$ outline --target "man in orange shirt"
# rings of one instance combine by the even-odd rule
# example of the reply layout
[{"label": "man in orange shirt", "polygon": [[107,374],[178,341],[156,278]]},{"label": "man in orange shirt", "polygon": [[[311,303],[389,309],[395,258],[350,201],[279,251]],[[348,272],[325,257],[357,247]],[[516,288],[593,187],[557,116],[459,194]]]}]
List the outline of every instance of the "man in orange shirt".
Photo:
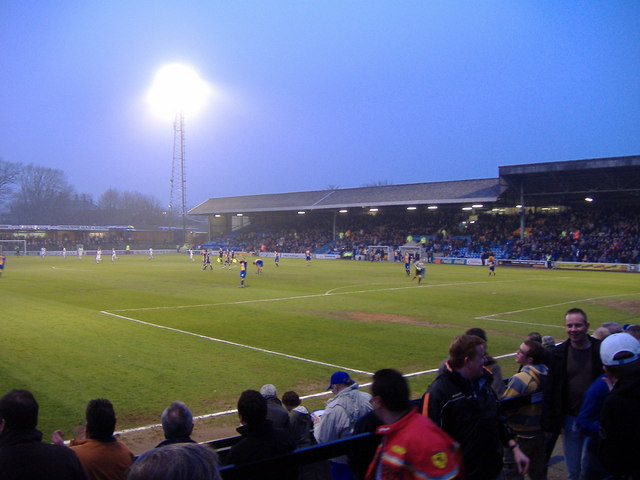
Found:
[{"label": "man in orange shirt", "polygon": [[[125,444],[116,440],[113,434],[115,430],[116,418],[113,406],[108,399],[96,399],[89,402],[86,411],[86,438],[80,439],[73,439],[70,444],[70,448],[76,453],[91,480],[124,480],[130,467],[134,460],[134,455]],[[56,430],[52,437],[53,443],[60,445],[64,443],[62,431]]]}]

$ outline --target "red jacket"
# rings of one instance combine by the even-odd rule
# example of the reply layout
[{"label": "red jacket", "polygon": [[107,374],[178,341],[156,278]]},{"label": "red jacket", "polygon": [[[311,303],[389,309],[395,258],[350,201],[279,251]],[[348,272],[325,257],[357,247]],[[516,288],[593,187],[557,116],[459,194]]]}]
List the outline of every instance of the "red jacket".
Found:
[{"label": "red jacket", "polygon": [[369,468],[366,476],[366,480],[374,480],[392,478],[396,480],[432,479],[445,480],[462,480],[462,459],[458,444],[442,430],[427,418],[421,415],[414,409],[393,424],[378,427],[376,433],[384,435],[375,457]]}]

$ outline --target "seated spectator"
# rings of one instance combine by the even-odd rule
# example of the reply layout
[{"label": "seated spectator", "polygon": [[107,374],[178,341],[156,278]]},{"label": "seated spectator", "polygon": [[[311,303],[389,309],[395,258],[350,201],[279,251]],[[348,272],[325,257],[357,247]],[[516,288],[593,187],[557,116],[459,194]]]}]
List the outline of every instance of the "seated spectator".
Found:
[{"label": "seated spectator", "polygon": [[384,424],[377,429],[377,433],[384,435],[383,443],[378,447],[376,455],[368,470],[366,478],[370,480],[385,479],[424,479],[428,478],[449,479],[462,478],[462,459],[458,444],[430,420],[417,412],[410,402],[409,388],[405,378],[397,371],[390,369],[382,369],[374,374],[372,388],[372,404],[376,415]]},{"label": "seated spectator", "polygon": [[[533,403],[508,412],[507,419],[508,425],[515,431],[517,441],[522,451],[530,459],[529,472],[530,480],[547,480],[547,471],[545,445],[546,438],[540,424],[542,411],[542,403]],[[521,366],[521,371],[509,379],[502,398],[506,399],[524,395],[530,395],[542,392],[548,373],[548,367],[543,363],[545,350],[539,342],[527,339],[523,342],[516,353],[515,361]],[[519,473],[510,449],[505,449],[503,471],[505,480],[515,479],[519,480],[524,476]]]},{"label": "seated spectator", "polygon": [[[353,381],[346,372],[338,371],[331,375],[329,388],[335,396],[328,400],[324,413],[314,426],[314,436],[320,444],[352,436],[355,424],[358,420],[372,410],[370,402],[371,396],[367,393],[359,390],[359,385]],[[351,480],[353,476],[348,466],[348,459],[346,455],[330,459],[331,476],[335,480]]]},{"label": "seated spectator", "polygon": [[603,342],[600,351],[600,355],[605,371],[610,378],[617,380],[612,390],[605,399],[601,416],[601,441],[599,457],[602,464],[610,474],[633,480],[640,479],[640,464],[637,460],[638,450],[638,432],[640,432],[640,416],[638,412],[640,408],[640,342],[628,333],[617,333],[609,336]]},{"label": "seated spectator", "polygon": [[[134,456],[127,446],[113,436],[115,430],[116,420],[115,412],[110,401],[106,399],[96,399],[90,401],[86,408],[86,423],[85,428],[86,438],[71,439],[70,447],[77,455],[91,480],[124,480],[128,470],[134,460]],[[62,430],[56,430],[52,437],[53,443],[60,445],[64,444]]]},{"label": "seated spectator", "polygon": [[156,448],[176,443],[196,443],[190,436],[194,428],[192,412],[183,402],[175,401],[163,411],[161,419],[165,440],[159,443]]},{"label": "seated spectator", "polygon": [[289,429],[289,424],[290,420],[288,414],[277,395],[277,391],[275,386],[271,384],[266,384],[261,387],[260,392],[263,397],[267,400],[267,419],[270,420],[275,428]]},{"label": "seated spectator", "polygon": [[[242,426],[236,429],[243,438],[231,448],[225,462],[229,465],[241,465],[292,452],[295,448],[295,443],[288,431],[273,427],[272,423],[267,419],[267,400],[256,390],[246,390],[241,395],[237,403],[238,412]],[[294,468],[283,471],[274,471],[264,472],[260,479],[296,479],[298,470]],[[246,478],[256,478],[251,475]]]},{"label": "seated spectator", "polygon": [[5,394],[0,400],[0,477],[4,480],[86,480],[87,476],[76,454],[71,450],[63,446],[47,444],[42,442],[42,433],[36,429],[38,418],[39,406],[32,394],[28,390],[14,389]]},{"label": "seated spectator", "polygon": [[300,398],[296,392],[292,391],[287,391],[283,396],[282,401],[289,415],[289,430],[296,444],[296,448],[309,446],[317,444],[312,433],[313,423],[309,411],[301,403]]},{"label": "seated spectator", "polygon": [[[313,426],[313,422],[309,412],[301,403],[299,395],[293,391],[288,391],[283,394],[282,401],[289,414],[289,430],[296,444],[296,448],[312,446],[317,444],[312,432]],[[299,470],[299,480],[326,480],[330,479],[329,461],[320,461],[307,465],[301,466]]]},{"label": "seated spectator", "polygon": [[156,448],[142,454],[133,464],[126,480],[220,480],[218,456],[213,449],[203,445],[188,443],[175,443],[160,448]]}]

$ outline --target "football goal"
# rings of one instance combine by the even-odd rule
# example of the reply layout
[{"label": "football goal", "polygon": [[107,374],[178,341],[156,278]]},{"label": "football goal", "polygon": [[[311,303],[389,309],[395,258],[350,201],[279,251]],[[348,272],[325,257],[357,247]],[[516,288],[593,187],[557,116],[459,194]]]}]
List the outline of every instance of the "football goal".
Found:
[{"label": "football goal", "polygon": [[26,240],[0,240],[0,253],[6,254],[13,253],[17,255],[27,255],[27,245]]}]

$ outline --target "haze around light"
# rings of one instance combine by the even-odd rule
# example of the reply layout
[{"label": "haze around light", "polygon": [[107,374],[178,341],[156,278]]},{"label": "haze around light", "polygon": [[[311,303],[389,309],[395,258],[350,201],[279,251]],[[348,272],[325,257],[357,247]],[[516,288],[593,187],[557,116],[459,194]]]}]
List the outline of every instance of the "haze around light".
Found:
[{"label": "haze around light", "polygon": [[205,107],[212,94],[212,87],[203,79],[199,75],[193,67],[177,63],[173,63],[161,67],[156,74],[147,94],[147,100],[153,112],[158,118],[173,120],[177,113],[181,113],[186,117],[194,117]]}]

